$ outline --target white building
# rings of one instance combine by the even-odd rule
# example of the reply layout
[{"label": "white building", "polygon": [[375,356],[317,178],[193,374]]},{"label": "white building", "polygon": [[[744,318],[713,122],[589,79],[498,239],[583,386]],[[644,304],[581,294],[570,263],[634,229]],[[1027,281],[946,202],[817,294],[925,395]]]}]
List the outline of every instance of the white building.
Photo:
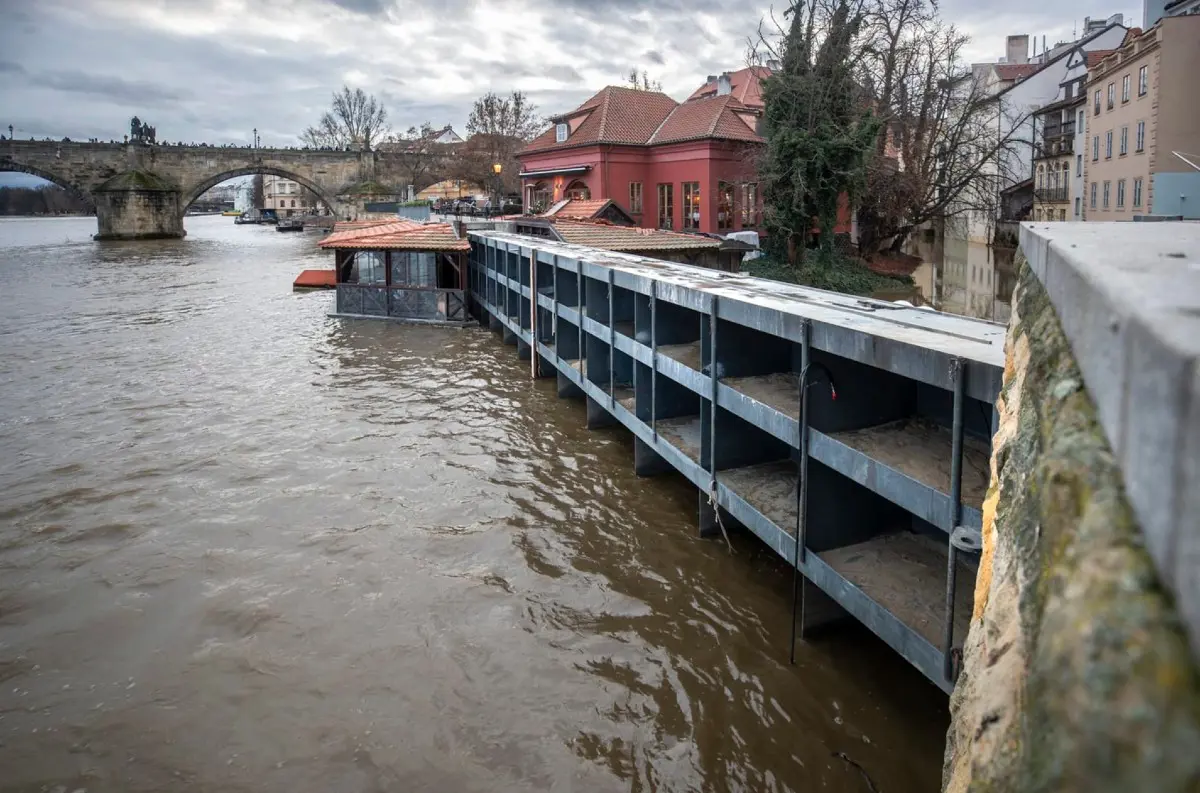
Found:
[{"label": "white building", "polygon": [[279,216],[284,217],[296,215],[308,214],[315,209],[310,197],[297,182],[278,176],[268,174],[263,176],[264,209],[276,209]]},{"label": "white building", "polygon": [[1033,171],[1034,142],[1037,138],[1032,113],[1040,107],[1067,97],[1066,90],[1075,90],[1080,80],[1086,80],[1088,51],[1115,49],[1124,39],[1127,29],[1122,23],[1110,21],[1108,25],[1085,36],[1071,46],[1063,49],[1034,72],[999,93],[999,120],[1001,136],[1013,133],[1014,142],[1004,153],[1001,164],[1001,190],[1005,189],[1031,178]]}]

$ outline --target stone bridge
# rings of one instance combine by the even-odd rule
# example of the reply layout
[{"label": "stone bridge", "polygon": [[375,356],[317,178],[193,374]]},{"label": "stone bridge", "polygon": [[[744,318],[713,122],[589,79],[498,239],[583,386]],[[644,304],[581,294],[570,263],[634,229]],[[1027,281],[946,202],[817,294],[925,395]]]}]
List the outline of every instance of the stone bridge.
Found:
[{"label": "stone bridge", "polygon": [[44,178],[94,203],[98,222],[97,239],[142,239],[184,236],[183,216],[190,204],[206,191],[226,179],[253,174],[271,174],[293,180],[309,189],[340,217],[355,216],[356,201],[364,194],[398,194],[404,175],[399,155],[382,152],[146,145],[142,143],[89,143],[5,140],[0,143],[0,171],[18,171]]}]

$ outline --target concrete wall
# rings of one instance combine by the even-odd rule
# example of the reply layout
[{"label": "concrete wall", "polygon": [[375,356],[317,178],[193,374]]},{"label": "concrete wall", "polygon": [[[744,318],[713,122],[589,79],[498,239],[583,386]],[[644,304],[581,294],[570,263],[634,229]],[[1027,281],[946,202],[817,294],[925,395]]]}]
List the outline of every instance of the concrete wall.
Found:
[{"label": "concrete wall", "polygon": [[1200,531],[1194,519],[1200,469],[1200,367],[1200,268],[1200,228],[1170,224],[1023,224],[1020,270],[1006,345],[1006,362],[991,463],[991,484],[983,511],[983,550],[962,674],[952,697],[943,786],[944,791],[1193,791],[1200,780],[1200,683],[1195,652],[1200,646]]}]

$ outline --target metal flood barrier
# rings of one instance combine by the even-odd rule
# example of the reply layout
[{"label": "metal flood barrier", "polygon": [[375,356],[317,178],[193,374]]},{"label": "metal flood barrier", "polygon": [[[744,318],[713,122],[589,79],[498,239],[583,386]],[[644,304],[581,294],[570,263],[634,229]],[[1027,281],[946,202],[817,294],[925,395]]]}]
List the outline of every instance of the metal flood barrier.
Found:
[{"label": "metal flood barrier", "polygon": [[735,526],[752,532],[798,572],[796,591],[798,633],[852,615],[946,692],[953,688],[971,613],[997,398],[1002,380],[1005,328],[993,323],[722,272],[506,233],[470,232],[469,303],[478,321],[502,332],[537,376],[557,376],[559,395],[586,398],[588,427],[619,424],[634,434],[634,470],[644,476],[675,469],[698,488],[699,532],[716,537]]}]

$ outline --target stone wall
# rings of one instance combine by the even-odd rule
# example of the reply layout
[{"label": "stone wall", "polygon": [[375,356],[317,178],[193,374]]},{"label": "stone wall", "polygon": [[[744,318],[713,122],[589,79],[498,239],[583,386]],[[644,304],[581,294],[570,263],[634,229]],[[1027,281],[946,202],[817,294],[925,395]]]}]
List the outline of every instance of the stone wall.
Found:
[{"label": "stone wall", "polygon": [[947,736],[943,791],[1083,792],[1132,791],[1162,793],[1200,790],[1200,677],[1171,593],[1164,588],[1125,492],[1122,473],[1046,288],[1021,256],[1007,343],[1004,385],[997,409],[1001,418],[993,447],[991,488],[984,506],[983,545],[971,628],[964,648],[963,671],[951,699],[952,723]]}]

